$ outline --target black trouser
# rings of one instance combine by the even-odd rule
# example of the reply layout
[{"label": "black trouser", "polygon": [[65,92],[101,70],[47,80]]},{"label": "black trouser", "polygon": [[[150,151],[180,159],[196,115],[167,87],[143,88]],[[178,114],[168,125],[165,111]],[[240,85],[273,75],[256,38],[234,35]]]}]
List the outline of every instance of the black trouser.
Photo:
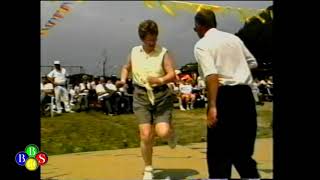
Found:
[{"label": "black trouser", "polygon": [[133,112],[132,103],[133,99],[132,96],[130,96],[122,95],[121,98],[121,103],[124,103],[124,108],[126,109],[122,109],[122,112],[125,113],[131,113]]},{"label": "black trouser", "polygon": [[84,104],[84,108],[87,109],[89,108],[89,96],[87,95],[80,95],[79,98],[79,107],[80,111],[83,103]]},{"label": "black trouser", "polygon": [[217,126],[213,128],[208,128],[207,139],[207,161],[209,173],[209,178],[231,178],[231,168],[233,164],[242,178],[259,178],[256,161],[252,158],[256,136],[257,124],[257,116],[255,106],[255,101],[250,86],[238,85],[236,86],[223,86],[219,87],[217,97],[217,117],[218,119]]},{"label": "black trouser", "polygon": [[121,99],[121,96],[115,92],[114,92],[111,97],[112,108],[114,113],[119,114],[119,107]]},{"label": "black trouser", "polygon": [[104,112],[107,114],[113,114],[114,112],[111,105],[111,96],[104,96],[102,99]]}]

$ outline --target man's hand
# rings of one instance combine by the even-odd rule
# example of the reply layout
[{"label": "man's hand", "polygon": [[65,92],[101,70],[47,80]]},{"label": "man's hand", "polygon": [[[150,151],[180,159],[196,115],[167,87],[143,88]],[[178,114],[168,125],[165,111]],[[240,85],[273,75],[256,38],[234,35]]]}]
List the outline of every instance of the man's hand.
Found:
[{"label": "man's hand", "polygon": [[156,77],[154,77],[148,76],[147,80],[150,84],[151,85],[161,85],[162,83],[160,79]]},{"label": "man's hand", "polygon": [[123,87],[126,83],[127,82],[122,81],[118,81],[120,80],[116,81],[116,87],[119,88]]},{"label": "man's hand", "polygon": [[207,114],[207,123],[208,127],[215,127],[217,123],[218,119],[217,118],[217,110],[215,106],[213,107],[208,107]]}]

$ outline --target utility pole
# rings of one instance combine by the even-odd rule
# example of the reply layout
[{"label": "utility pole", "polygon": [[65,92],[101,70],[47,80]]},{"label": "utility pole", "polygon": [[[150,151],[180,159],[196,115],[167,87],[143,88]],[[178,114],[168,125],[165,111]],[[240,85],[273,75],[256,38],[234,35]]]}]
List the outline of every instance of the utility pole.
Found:
[{"label": "utility pole", "polygon": [[105,73],[105,65],[107,61],[107,58],[105,56],[105,60],[103,62],[103,76],[105,77],[106,76]]},{"label": "utility pole", "polygon": [[104,49],[102,54],[104,58],[103,63],[103,75],[105,78],[106,74],[105,69],[107,61],[107,49],[106,48]]}]

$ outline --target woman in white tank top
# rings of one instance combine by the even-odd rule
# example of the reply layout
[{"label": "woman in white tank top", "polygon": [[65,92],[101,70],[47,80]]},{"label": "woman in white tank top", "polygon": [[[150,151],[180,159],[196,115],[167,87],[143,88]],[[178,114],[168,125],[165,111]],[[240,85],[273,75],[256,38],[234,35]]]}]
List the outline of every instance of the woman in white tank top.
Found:
[{"label": "woman in white tank top", "polygon": [[177,140],[171,124],[173,105],[172,93],[166,84],[174,81],[176,76],[173,65],[173,60],[169,55],[167,49],[161,46],[157,45],[158,29],[157,24],[151,20],[146,20],[139,25],[138,33],[143,45],[133,47],[128,57],[128,63],[122,67],[121,80],[117,82],[117,86],[120,87],[124,85],[128,77],[128,73],[132,72],[133,83],[135,87],[133,97],[133,109],[139,123],[142,156],[145,164],[143,179],[153,179],[152,153],[154,133],[157,133],[158,136],[167,140],[170,147],[174,148]]}]

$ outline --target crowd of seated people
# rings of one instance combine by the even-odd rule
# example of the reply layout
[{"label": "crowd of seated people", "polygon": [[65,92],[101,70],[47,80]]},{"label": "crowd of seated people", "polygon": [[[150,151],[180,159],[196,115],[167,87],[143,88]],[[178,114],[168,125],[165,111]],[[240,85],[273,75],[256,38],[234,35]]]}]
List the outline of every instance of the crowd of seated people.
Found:
[{"label": "crowd of seated people", "polygon": [[206,106],[206,102],[207,100],[205,94],[206,94],[205,87],[205,83],[197,73],[181,73],[181,71],[180,70],[176,70],[176,81],[169,84],[169,86],[172,90],[176,101],[178,102],[180,110],[184,111],[187,110],[191,110],[195,108],[202,108]]},{"label": "crowd of seated people", "polygon": [[121,88],[117,88],[115,85],[116,78],[109,78],[101,76],[102,77],[95,78],[90,82],[85,77],[79,85],[75,84],[73,89],[70,89],[70,94],[72,97],[74,106],[77,112],[81,112],[83,109],[87,111],[91,108],[100,108],[106,115],[113,116],[125,113],[133,113],[132,106],[132,94],[133,90],[129,91],[130,81],[128,79],[128,84]]},{"label": "crowd of seated people", "polygon": [[259,80],[258,78],[255,78],[252,86],[252,91],[257,105],[263,105],[265,101],[271,102],[273,99],[273,81],[272,76],[267,77],[269,78],[263,78]]},{"label": "crowd of seated people", "polygon": [[[134,87],[130,78],[122,88],[117,88],[115,84],[117,77],[104,77],[104,76],[89,78],[88,76],[84,75],[81,79],[72,84],[69,84],[68,88],[70,100],[70,105],[75,112],[87,111],[94,109],[103,111],[104,114],[112,116],[123,114],[129,114],[133,113],[133,109],[132,105],[133,101],[133,96]],[[183,111],[206,107],[207,103],[206,92],[206,85],[204,80],[196,73],[182,73],[178,70],[176,70],[176,81],[168,84],[173,94],[174,102],[178,104],[179,109]],[[263,105],[265,101],[272,101],[273,95],[273,85],[272,76],[268,77],[269,78],[261,79],[255,78],[252,87],[252,91],[257,105]],[[54,85],[48,81],[47,77],[43,77],[41,85],[41,103],[42,111],[44,111],[45,104],[52,102],[52,97],[54,97]],[[54,102],[52,107],[55,108]]]}]

